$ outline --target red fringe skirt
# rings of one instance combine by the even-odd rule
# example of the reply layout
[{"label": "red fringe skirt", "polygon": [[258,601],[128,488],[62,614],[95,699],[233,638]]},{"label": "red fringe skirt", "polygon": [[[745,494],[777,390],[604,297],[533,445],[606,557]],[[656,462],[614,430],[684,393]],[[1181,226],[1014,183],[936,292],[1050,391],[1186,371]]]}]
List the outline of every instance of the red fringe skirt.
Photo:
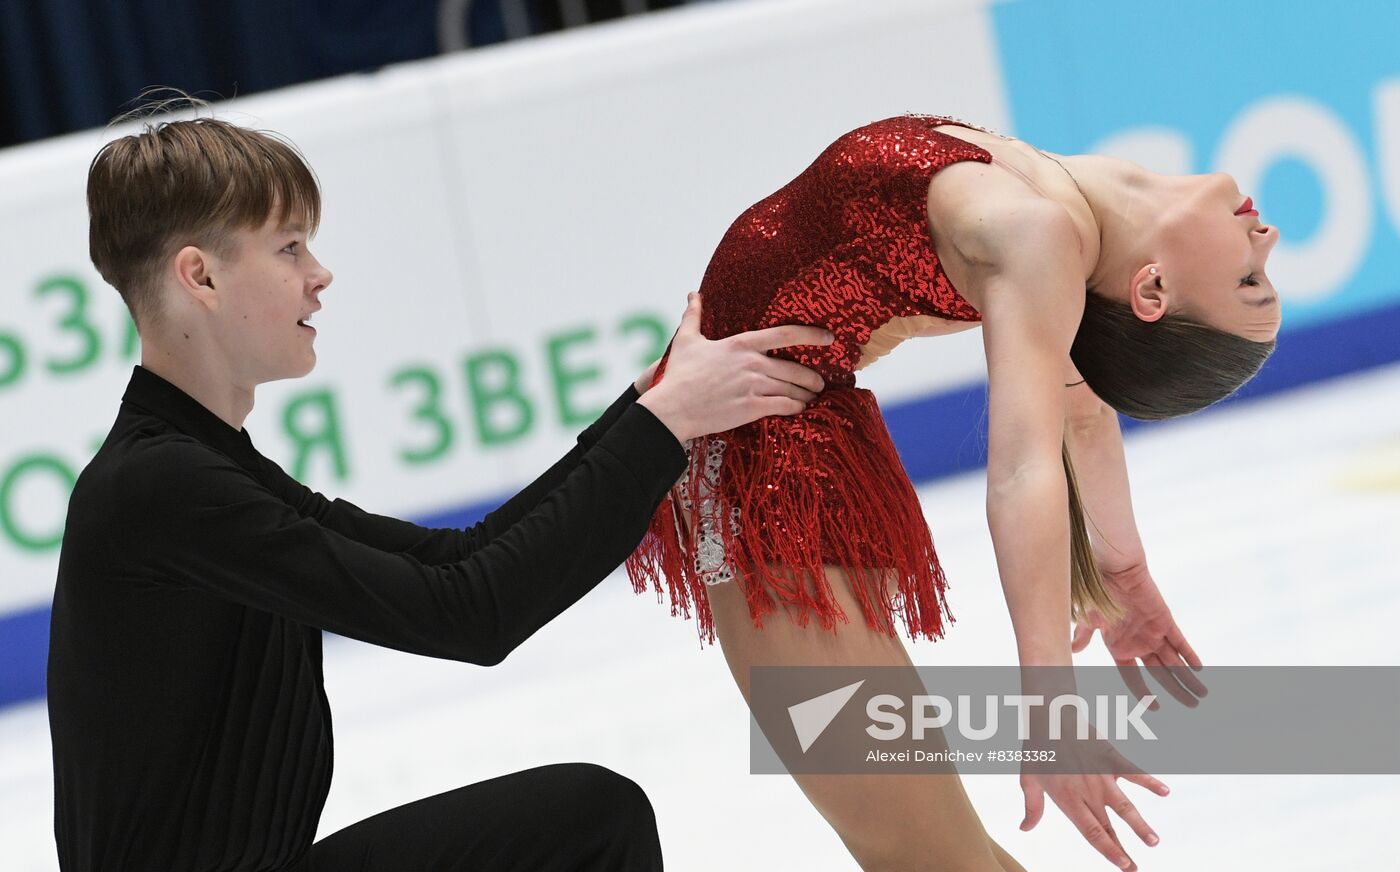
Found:
[{"label": "red fringe skirt", "polygon": [[[798,416],[771,416],[727,432],[700,437],[689,442],[690,466],[658,508],[644,539],[624,565],[637,594],[653,588],[659,600],[668,593],[672,615],[696,616],[702,643],[716,641],[705,585],[732,581],[741,585],[756,627],[782,603],[805,628],[814,615],[825,630],[849,621],[833,595],[824,567],[839,566],[851,580],[867,625],[894,637],[897,614],[910,638],[938,639],[954,620],[944,601],[947,587],[918,498],[897,454],[873,393],[855,387],[829,387]],[[889,580],[897,581],[897,594],[886,587]]]}]

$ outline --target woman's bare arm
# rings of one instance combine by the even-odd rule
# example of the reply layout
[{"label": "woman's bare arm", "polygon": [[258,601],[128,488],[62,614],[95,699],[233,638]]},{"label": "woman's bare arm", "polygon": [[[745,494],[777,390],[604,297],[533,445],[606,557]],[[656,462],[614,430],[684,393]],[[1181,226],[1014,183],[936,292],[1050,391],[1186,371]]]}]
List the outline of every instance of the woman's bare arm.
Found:
[{"label": "woman's bare arm", "polygon": [[1063,210],[1027,206],[998,223],[995,249],[1007,253],[984,280],[982,323],[989,378],[988,401],[989,430],[986,510],[1000,577],[1014,629],[1021,663],[1026,666],[1070,665],[1071,655],[1067,627],[1070,610],[1070,534],[1061,447],[1068,410],[1062,370],[1083,309],[1083,283],[1074,228]]},{"label": "woman's bare arm", "polygon": [[[989,377],[989,426],[987,514],[1002,585],[1012,620],[1022,671],[1023,692],[1035,693],[1049,671],[1053,691],[1074,693],[1070,670],[1037,670],[1039,666],[1070,667],[1070,534],[1066,480],[1061,455],[1069,404],[1062,374],[1083,310],[1084,277],[1076,232],[1067,212],[1054,205],[1018,205],[996,228],[1004,258],[994,260],[995,273],[983,283],[982,322]],[[1086,838],[1104,857],[1124,868],[1132,862],[1109,824],[1106,808],[1113,808],[1144,839],[1151,831],[1115,783],[1118,775],[1162,793],[1166,786],[1123,761],[1124,768],[1097,768],[1055,773],[1021,769],[1028,820],[1038,819],[1047,793]],[[1108,761],[1118,753],[1100,739],[1075,754],[1100,754]]]},{"label": "woman's bare arm", "polygon": [[1137,568],[1145,562],[1144,550],[1134,516],[1121,429],[1116,412],[1093,393],[1072,364],[1067,363],[1066,389],[1068,397],[1065,433],[1097,562],[1105,575],[1121,575]]}]

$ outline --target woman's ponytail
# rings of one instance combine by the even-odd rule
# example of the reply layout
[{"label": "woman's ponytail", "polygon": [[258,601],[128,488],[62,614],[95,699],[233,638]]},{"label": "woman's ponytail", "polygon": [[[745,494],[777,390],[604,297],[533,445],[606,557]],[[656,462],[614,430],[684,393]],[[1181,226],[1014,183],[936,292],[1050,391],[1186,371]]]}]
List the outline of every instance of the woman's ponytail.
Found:
[{"label": "woman's ponytail", "polygon": [[1105,586],[1095,558],[1085,522],[1082,503],[1067,441],[1062,441],[1062,457],[1068,493],[1068,507],[1070,526],[1071,620],[1077,623],[1086,620],[1088,611],[1095,611],[1110,623],[1116,622],[1124,613]]},{"label": "woman's ponytail", "polygon": [[[1276,341],[1253,341],[1207,325],[1184,314],[1170,312],[1155,321],[1142,321],[1127,303],[1104,296],[1093,288],[1087,288],[1084,312],[1069,354],[1073,364],[1093,392],[1113,410],[1139,420],[1164,420],[1200,410],[1228,396],[1255,375],[1276,347]],[[1091,609],[1112,623],[1124,614],[1105,587],[1087,533],[1083,508],[1067,444],[1062,442],[1062,455],[1067,485],[1071,535],[1071,617],[1080,622]]]}]

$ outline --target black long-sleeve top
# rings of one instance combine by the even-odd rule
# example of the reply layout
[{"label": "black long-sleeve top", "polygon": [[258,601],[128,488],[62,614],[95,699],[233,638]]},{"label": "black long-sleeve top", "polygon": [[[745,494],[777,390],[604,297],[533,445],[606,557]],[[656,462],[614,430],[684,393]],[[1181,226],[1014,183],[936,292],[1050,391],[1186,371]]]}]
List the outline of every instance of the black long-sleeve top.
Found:
[{"label": "black long-sleeve top", "polygon": [[111,432],[78,479],[70,499],[53,604],[47,680],[55,782],[55,836],[62,870],[276,870],[296,862],[312,842],[332,778],[332,717],[323,686],[321,630],[409,652],[488,665],[496,662],[605,578],[637,546],[660,500],[685,469],[686,453],[671,432],[628,390],[580,437],[570,452],[520,493],[470,529],[432,529],[369,512],[303,487],[255,448],[246,430],[236,430],[174,385],[137,364]]}]

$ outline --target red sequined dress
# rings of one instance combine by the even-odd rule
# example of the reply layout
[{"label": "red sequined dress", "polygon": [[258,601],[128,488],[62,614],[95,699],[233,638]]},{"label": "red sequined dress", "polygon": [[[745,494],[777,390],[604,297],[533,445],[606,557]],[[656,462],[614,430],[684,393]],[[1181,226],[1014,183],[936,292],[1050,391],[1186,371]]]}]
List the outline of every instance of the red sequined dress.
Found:
[{"label": "red sequined dress", "polygon": [[[752,618],[759,628],[781,601],[804,627],[814,615],[825,630],[849,619],[834,599],[823,566],[846,569],[868,626],[894,636],[896,614],[911,637],[939,638],[953,617],[945,602],[946,584],[922,510],[871,391],[856,387],[855,372],[866,351],[888,352],[893,331],[880,332],[892,319],[917,315],[980,322],[980,313],[949,283],[933,246],[927,215],[927,193],[932,174],[956,161],[993,159],[982,147],[934,128],[945,123],[993,132],[947,116],[905,115],[879,121],[842,135],[793,181],[745,211],[726,232],[707,268],[701,288],[703,335],[715,339],[749,330],[789,324],[818,325],[837,335],[830,346],[799,346],[768,352],[815,368],[826,380],[826,389],[800,415],[771,417],[689,442],[690,467],[657,510],[645,538],[625,564],[635,590],[669,594],[672,613],[697,617],[702,640],[716,639],[704,585],[734,581],[743,587]],[[664,378],[667,353],[654,380]]]}]

